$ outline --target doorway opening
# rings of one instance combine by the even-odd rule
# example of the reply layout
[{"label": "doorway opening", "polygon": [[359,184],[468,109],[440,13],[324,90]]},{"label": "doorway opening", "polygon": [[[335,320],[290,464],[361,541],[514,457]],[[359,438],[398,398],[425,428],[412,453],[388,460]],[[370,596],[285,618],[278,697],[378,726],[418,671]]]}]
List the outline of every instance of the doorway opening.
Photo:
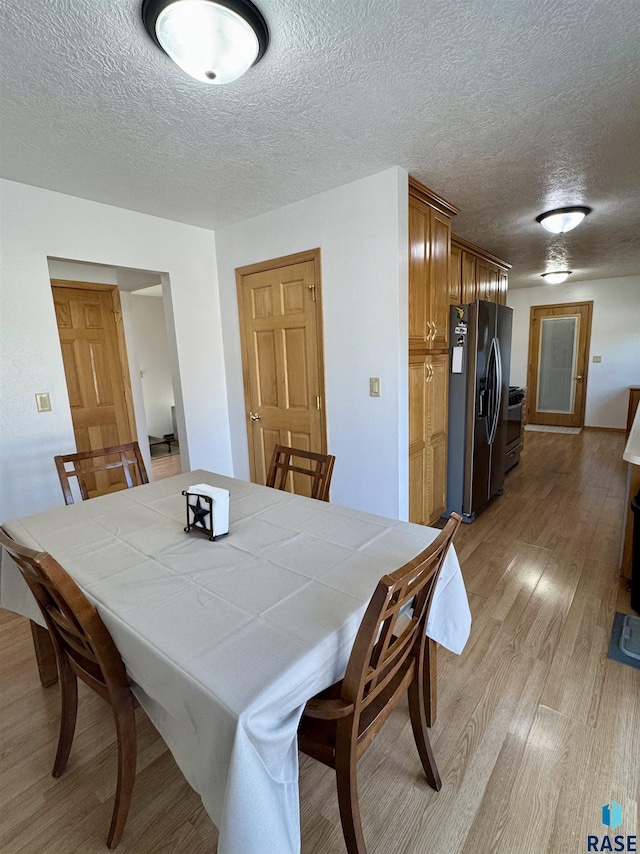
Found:
[{"label": "doorway opening", "polygon": [[151,480],[182,472],[186,448],[183,431],[178,427],[183,421],[176,353],[172,345],[171,314],[165,301],[170,295],[169,276],[161,272],[99,265],[66,259],[48,258],[48,265],[57,318],[77,451],[137,440]]}]

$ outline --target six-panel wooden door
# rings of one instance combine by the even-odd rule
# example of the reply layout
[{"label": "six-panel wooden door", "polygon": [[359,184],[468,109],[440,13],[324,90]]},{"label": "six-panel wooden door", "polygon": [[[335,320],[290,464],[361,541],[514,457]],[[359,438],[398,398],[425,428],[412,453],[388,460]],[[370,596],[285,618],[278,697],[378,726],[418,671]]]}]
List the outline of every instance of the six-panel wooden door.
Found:
[{"label": "six-panel wooden door", "polygon": [[[135,426],[130,406],[131,396],[129,375],[123,338],[118,335],[117,323],[121,322],[120,303],[116,288],[78,287],[61,286],[52,283],[52,291],[70,405],[77,452],[109,447],[136,440]],[[124,487],[125,483],[121,471],[115,470],[95,474],[95,490],[99,494]]]},{"label": "six-panel wooden door", "polygon": [[[320,286],[319,249],[237,270],[237,281],[251,480],[264,485],[274,445],[281,444],[326,454]],[[295,484],[295,491],[303,495],[308,486],[301,477],[301,484]]]}]

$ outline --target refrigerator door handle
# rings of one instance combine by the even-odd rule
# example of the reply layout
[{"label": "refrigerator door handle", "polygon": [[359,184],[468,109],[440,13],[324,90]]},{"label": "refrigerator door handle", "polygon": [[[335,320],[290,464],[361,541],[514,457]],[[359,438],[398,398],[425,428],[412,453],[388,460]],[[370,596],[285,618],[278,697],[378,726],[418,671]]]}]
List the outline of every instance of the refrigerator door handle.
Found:
[{"label": "refrigerator door handle", "polygon": [[501,412],[502,394],[502,366],[499,346],[497,338],[493,338],[491,344],[495,360],[495,386],[492,396],[494,403],[494,408],[493,417],[489,439],[489,444],[493,444],[496,434]]}]

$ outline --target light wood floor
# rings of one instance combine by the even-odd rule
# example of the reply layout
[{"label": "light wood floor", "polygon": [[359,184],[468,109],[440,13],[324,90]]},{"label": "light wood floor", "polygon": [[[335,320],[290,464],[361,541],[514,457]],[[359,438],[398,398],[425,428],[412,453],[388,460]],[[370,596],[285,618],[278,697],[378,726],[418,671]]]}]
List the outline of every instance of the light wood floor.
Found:
[{"label": "light wood floor", "polygon": [[151,462],[153,475],[153,479],[157,480],[169,477],[178,474],[182,473],[182,467],[180,453],[175,451],[171,454],[160,457],[152,457]]},{"label": "light wood floor", "polygon": [[[509,854],[583,854],[588,834],[603,834],[600,807],[614,799],[622,805],[625,819],[617,833],[637,834],[640,796],[640,671],[606,659],[614,610],[630,610],[616,568],[624,497],[623,435],[604,431],[585,431],[579,436],[528,432],[522,463],[508,475],[504,494],[471,526],[462,526],[457,543],[474,618],[470,642],[461,657],[440,651],[439,714],[431,735],[444,786],[440,794],[430,790],[422,776],[405,707],[396,711],[360,765],[361,805],[370,854],[440,854],[490,852]],[[15,854],[87,854],[104,851],[116,767],[113,732],[106,706],[88,691],[82,691],[78,730],[67,772],[57,781],[50,776],[57,734],[58,690],[40,688],[26,621],[2,611],[0,618],[0,760],[0,851]],[[218,834],[143,712],[139,710],[139,768],[131,811],[119,853],[214,854]],[[309,759],[300,758],[303,854],[344,854],[332,772]]]}]

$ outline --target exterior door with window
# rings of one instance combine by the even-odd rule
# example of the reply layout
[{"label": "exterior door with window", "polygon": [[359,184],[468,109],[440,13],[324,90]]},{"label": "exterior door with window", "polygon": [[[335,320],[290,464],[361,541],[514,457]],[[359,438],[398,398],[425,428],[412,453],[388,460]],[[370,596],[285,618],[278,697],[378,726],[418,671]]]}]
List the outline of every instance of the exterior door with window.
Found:
[{"label": "exterior door with window", "polygon": [[264,485],[274,445],[281,444],[322,453],[327,453],[325,425],[319,249],[242,268],[236,270],[251,480]]},{"label": "exterior door with window", "polygon": [[588,361],[591,328],[592,302],[541,306],[532,306],[530,319],[528,393],[528,419],[530,423],[570,427],[580,427],[584,425]]}]

